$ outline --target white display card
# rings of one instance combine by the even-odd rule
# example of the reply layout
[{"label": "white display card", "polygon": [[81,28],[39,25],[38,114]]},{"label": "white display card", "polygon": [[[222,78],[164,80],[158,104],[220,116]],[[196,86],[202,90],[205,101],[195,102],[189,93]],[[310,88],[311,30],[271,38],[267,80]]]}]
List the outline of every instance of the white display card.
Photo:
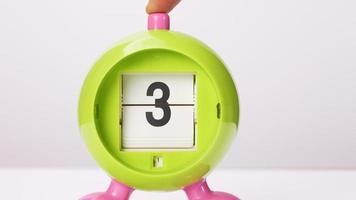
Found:
[{"label": "white display card", "polygon": [[195,141],[195,75],[191,74],[126,74],[122,76],[122,149],[189,149],[194,147]]}]

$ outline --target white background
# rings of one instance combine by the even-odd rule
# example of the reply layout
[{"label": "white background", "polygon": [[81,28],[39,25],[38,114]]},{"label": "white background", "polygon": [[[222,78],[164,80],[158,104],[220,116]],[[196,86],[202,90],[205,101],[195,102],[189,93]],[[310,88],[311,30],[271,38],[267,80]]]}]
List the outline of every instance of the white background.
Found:
[{"label": "white background", "polygon": [[[219,53],[229,67],[238,85],[241,104],[241,118],[238,136],[223,163],[223,167],[278,168],[356,168],[356,162],[356,11],[356,0],[222,0],[184,0],[172,14],[172,29],[190,34],[205,42]],[[145,0],[126,1],[120,0],[26,0],[0,0],[0,127],[0,167],[91,167],[95,166],[80,137],[77,122],[77,103],[82,82],[94,62],[106,49],[125,36],[144,29],[146,25],[146,16],[144,12]]]}]

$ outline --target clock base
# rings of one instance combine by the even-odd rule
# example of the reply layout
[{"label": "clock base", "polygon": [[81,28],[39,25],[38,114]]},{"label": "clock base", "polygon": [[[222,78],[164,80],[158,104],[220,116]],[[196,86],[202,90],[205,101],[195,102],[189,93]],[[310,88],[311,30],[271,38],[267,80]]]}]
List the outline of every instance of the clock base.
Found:
[{"label": "clock base", "polygon": [[184,190],[187,195],[189,200],[238,200],[240,199],[234,196],[234,195],[223,192],[219,192],[211,191],[205,179],[184,188]]},{"label": "clock base", "polygon": [[[226,193],[222,192],[215,192],[210,189],[205,179],[202,180],[183,189],[189,200],[239,200],[238,198],[231,194]],[[115,180],[112,180],[111,184],[106,192],[96,193],[91,194],[81,198],[80,200],[129,200],[130,196],[134,190],[134,189],[123,184]]]},{"label": "clock base", "polygon": [[123,184],[113,179],[109,187],[106,192],[103,192],[90,194],[79,199],[82,200],[129,200],[130,197],[134,189]]}]

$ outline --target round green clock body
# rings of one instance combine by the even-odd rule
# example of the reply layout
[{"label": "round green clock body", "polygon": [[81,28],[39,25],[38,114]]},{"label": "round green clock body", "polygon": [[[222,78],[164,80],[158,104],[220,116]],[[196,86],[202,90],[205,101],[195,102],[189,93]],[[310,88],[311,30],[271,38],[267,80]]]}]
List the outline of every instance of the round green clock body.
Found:
[{"label": "round green clock body", "polygon": [[112,178],[136,189],[149,190],[176,190],[196,182],[203,178],[210,172],[223,156],[236,133],[239,117],[238,96],[233,80],[223,63],[213,51],[204,44],[193,38],[184,34],[165,30],[153,30],[139,33],[126,38],[100,58],[89,73],[82,88],[79,105],[79,122],[82,135],[86,144],[95,160]]}]

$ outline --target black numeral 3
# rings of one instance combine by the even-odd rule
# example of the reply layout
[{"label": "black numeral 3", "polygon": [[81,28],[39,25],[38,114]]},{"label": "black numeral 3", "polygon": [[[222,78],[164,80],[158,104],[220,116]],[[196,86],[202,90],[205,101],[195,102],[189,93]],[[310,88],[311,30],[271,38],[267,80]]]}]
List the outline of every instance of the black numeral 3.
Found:
[{"label": "black numeral 3", "polygon": [[155,99],[155,106],[156,108],[160,108],[162,109],[164,113],[162,118],[160,119],[155,119],[152,112],[146,112],[146,118],[149,123],[153,126],[154,126],[158,127],[163,126],[168,123],[171,117],[171,110],[167,101],[170,95],[170,91],[168,86],[165,83],[161,82],[154,82],[148,87],[147,92],[147,96],[153,96],[153,94],[156,89],[160,89],[162,92],[162,97],[159,99]]}]

